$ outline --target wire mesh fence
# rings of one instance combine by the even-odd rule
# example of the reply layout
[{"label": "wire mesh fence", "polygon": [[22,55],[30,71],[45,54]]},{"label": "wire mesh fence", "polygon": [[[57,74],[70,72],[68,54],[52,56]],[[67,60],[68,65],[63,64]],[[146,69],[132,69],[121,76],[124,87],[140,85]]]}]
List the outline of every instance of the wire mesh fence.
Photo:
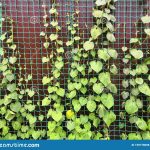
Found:
[{"label": "wire mesh fence", "polygon": [[[47,50],[43,48],[43,38],[39,36],[41,32],[45,30],[43,25],[43,21],[44,11],[42,5],[45,4],[47,13],[52,6],[52,0],[1,0],[2,7],[0,7],[0,14],[2,13],[2,18],[8,17],[12,18],[14,22],[14,31],[13,29],[14,37],[14,41],[17,46],[18,51],[20,56],[19,61],[21,67],[24,68],[20,73],[19,70],[14,71],[14,73],[24,77],[30,74],[32,75],[32,80],[26,83],[25,86],[35,92],[35,94],[32,98],[28,97],[21,99],[22,103],[26,103],[27,100],[31,100],[35,105],[39,104],[33,112],[34,117],[40,115],[47,116],[48,112],[52,105],[44,107],[41,104],[42,99],[47,95],[47,87],[43,86],[42,81],[43,76],[48,76],[51,74],[50,69],[52,64],[46,65],[42,63],[42,57],[50,56],[50,52],[54,50],[55,48],[53,43],[51,43],[50,48]],[[143,31],[143,27],[139,17],[144,16],[142,15],[149,13],[149,8],[150,6],[148,1],[140,0],[119,0],[115,5],[117,9],[113,12],[117,20],[115,24],[116,30],[115,34],[116,42],[112,45],[117,51],[119,55],[117,59],[113,61],[109,62],[109,65],[116,64],[119,71],[117,75],[113,76],[112,82],[115,83],[118,89],[118,93],[115,97],[115,104],[113,110],[117,117],[116,121],[109,127],[109,132],[111,139],[120,139],[121,133],[126,133],[137,132],[139,129],[133,124],[129,123],[129,116],[125,114],[125,118],[121,118],[120,116],[125,113],[123,105],[126,102],[122,98],[121,94],[124,90],[122,86],[122,80],[131,77],[126,77],[123,72],[123,68],[126,68],[125,64],[122,63],[122,60],[125,54],[119,49],[128,43],[129,43],[131,37],[134,37],[135,33],[135,28],[138,28],[138,30]],[[79,0],[78,5],[75,0],[57,0],[58,6],[59,18],[58,16],[59,24],[62,28],[60,35],[61,40],[65,42],[69,40],[71,36],[68,32],[66,23],[71,19],[69,17],[77,10],[81,11],[78,18],[79,24],[80,35],[83,41],[89,40],[90,32],[90,28],[93,26],[94,22],[92,14],[92,9],[95,5],[94,1],[88,0]],[[66,89],[66,84],[69,77],[68,73],[71,66],[70,65],[72,61],[72,51],[73,50],[64,45],[65,52],[63,58],[66,65],[64,66],[60,80],[61,86]],[[49,120],[46,116],[43,121],[36,121],[36,129],[44,130],[48,130],[48,126],[47,124]],[[146,40],[140,48],[144,52],[148,51],[150,46],[150,41]],[[149,119],[149,113],[141,111],[138,112],[140,116],[146,119]],[[9,23],[6,22],[3,26],[1,31],[4,32],[9,28]],[[63,101],[65,108],[65,113],[67,110],[67,105],[69,101],[66,97]],[[143,101],[144,107],[147,107],[148,103],[145,98],[146,97],[140,96]],[[101,131],[103,124],[100,124],[98,129],[92,129],[97,131]],[[47,33],[49,34],[54,33],[53,29],[48,29]],[[86,109],[82,109],[80,114],[87,114]],[[0,97],[3,98],[5,94],[5,91],[1,91]],[[138,32],[139,36],[142,38],[144,37],[143,32]],[[84,62],[92,60],[91,58],[87,58],[83,60],[83,64]],[[50,16],[48,16],[48,21],[51,22],[53,18]],[[125,128],[120,128],[121,123],[125,124]],[[149,57],[149,53],[145,53],[145,57]],[[63,126],[66,127],[66,124],[64,120]],[[5,47],[5,45],[1,42],[1,46]],[[10,52],[8,48],[8,57]],[[48,138],[45,135],[44,139]],[[90,75],[86,77],[90,78]],[[13,129],[11,132],[14,133]],[[128,90],[130,93],[130,88]],[[127,45],[130,47],[130,44]],[[26,121],[23,122],[26,124]],[[72,22],[75,20],[71,20]]]}]

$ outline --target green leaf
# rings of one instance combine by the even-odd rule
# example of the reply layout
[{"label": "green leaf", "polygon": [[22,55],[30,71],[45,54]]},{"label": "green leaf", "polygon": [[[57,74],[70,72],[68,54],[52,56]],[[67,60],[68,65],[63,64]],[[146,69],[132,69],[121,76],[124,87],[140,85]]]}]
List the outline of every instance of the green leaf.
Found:
[{"label": "green leaf", "polygon": [[104,89],[104,86],[100,83],[95,83],[93,86],[93,91],[98,94],[102,93]]},{"label": "green leaf", "polygon": [[95,101],[89,100],[87,103],[87,109],[91,112],[92,112],[96,109],[96,105]]},{"label": "green leaf", "polygon": [[144,131],[146,132],[142,132],[142,136],[143,140],[150,140],[150,131]]},{"label": "green leaf", "polygon": [[70,132],[71,131],[75,128],[75,123],[71,121],[68,121],[67,124],[67,128]]},{"label": "green leaf", "polygon": [[137,124],[138,128],[144,131],[147,130],[148,127],[146,123],[142,118],[138,118],[137,122],[136,120],[136,126]]},{"label": "green leaf", "polygon": [[29,90],[28,93],[28,95],[30,98],[34,96],[35,95],[35,91]]},{"label": "green leaf", "polygon": [[104,105],[105,106],[109,109],[114,106],[114,99],[112,95],[113,94],[108,93],[110,94],[106,94],[104,92],[101,96],[101,100]]},{"label": "green leaf", "polygon": [[63,117],[62,113],[61,112],[53,111],[52,114],[52,118],[57,122],[59,122]]},{"label": "green leaf", "polygon": [[88,79],[86,78],[81,78],[81,84],[84,85],[84,86],[88,84]]},{"label": "green leaf", "polygon": [[94,40],[98,38],[102,33],[101,27],[100,29],[99,27],[95,25],[95,27],[94,25],[91,29],[91,35]]},{"label": "green leaf", "polygon": [[64,97],[65,93],[65,90],[63,88],[59,88],[58,90],[57,88],[56,94],[62,97]]},{"label": "green leaf", "polygon": [[106,36],[108,40],[108,41],[113,42],[117,41],[116,40],[116,39],[113,33],[109,32],[108,32]]},{"label": "green leaf", "polygon": [[46,57],[43,57],[42,59],[42,63],[45,63],[50,61],[50,59]]},{"label": "green leaf", "polygon": [[72,39],[71,41],[67,41],[66,44],[67,46],[71,46],[74,42]]},{"label": "green leaf", "polygon": [[16,130],[20,130],[21,128],[21,123],[18,121],[13,121],[12,124],[13,129]]},{"label": "green leaf", "polygon": [[67,97],[71,99],[75,97],[76,95],[76,90],[75,90],[71,91],[71,92],[67,94]]},{"label": "green leaf", "polygon": [[150,16],[146,15],[146,16],[141,17],[141,19],[144,24],[149,23],[150,23]]},{"label": "green leaf", "polygon": [[6,120],[5,119],[1,120],[0,118],[0,129],[1,129],[6,126]]},{"label": "green leaf", "polygon": [[96,2],[95,2],[97,6],[102,6],[107,4],[107,1],[105,0],[96,0]]},{"label": "green leaf", "polygon": [[140,50],[135,49],[131,49],[130,52],[130,53],[135,59],[139,59],[143,58],[143,52]]},{"label": "green leaf", "polygon": [[40,131],[33,131],[32,134],[33,139],[37,140],[40,136],[40,134],[41,136]]},{"label": "green leaf", "polygon": [[14,83],[12,84],[7,84],[7,90],[11,92],[14,92],[16,89],[16,84]]},{"label": "green leaf", "polygon": [[48,122],[48,129],[51,133],[56,127],[56,122],[54,121],[50,121],[52,122]]},{"label": "green leaf", "polygon": [[150,29],[144,29],[144,31],[149,37],[150,35]]},{"label": "green leaf", "polygon": [[58,36],[57,34],[51,34],[49,38],[50,38],[51,41],[53,41],[57,40]]},{"label": "green leaf", "polygon": [[6,79],[10,82],[14,80],[15,78],[14,74],[7,74],[6,77]]},{"label": "green leaf", "polygon": [[58,21],[54,21],[54,19],[50,24],[54,27],[56,27],[58,25]]},{"label": "green leaf", "polygon": [[64,65],[65,64],[61,61],[56,61],[55,63],[55,67],[59,70],[61,70]]},{"label": "green leaf", "polygon": [[88,51],[94,49],[94,43],[89,41],[86,41],[83,46],[83,48],[86,50],[84,51]]},{"label": "green leaf", "polygon": [[107,22],[106,25],[108,29],[112,32],[115,30],[114,27],[111,22]]},{"label": "green leaf", "polygon": [[88,116],[84,115],[80,115],[80,120],[81,124],[84,124],[88,122]]},{"label": "green leaf", "polygon": [[104,60],[105,62],[110,59],[110,57],[108,53],[107,49],[99,49],[98,52],[98,56],[99,58]]},{"label": "green leaf", "polygon": [[141,73],[146,74],[147,74],[149,70],[149,69],[146,64],[138,64],[136,67],[136,73],[139,74],[143,74]]},{"label": "green leaf", "polygon": [[129,133],[128,135],[128,139],[131,140],[142,140],[142,138],[140,134],[138,133]]},{"label": "green leaf", "polygon": [[143,84],[138,86],[139,91],[144,94],[148,96],[150,96],[150,88],[147,83],[143,83]]},{"label": "green leaf", "polygon": [[109,49],[111,48],[107,49],[107,51],[110,57],[113,57],[111,58],[116,59],[118,56],[118,54],[116,50],[114,49]]},{"label": "green leaf", "polygon": [[45,97],[42,101],[42,106],[46,106],[50,105],[51,101],[48,97]]},{"label": "green leaf", "polygon": [[140,85],[143,84],[144,80],[141,78],[137,78],[136,77],[135,82]]},{"label": "green leaf", "polygon": [[80,83],[74,83],[74,86],[76,90],[80,90],[82,86],[82,84]]},{"label": "green leaf", "polygon": [[90,67],[97,73],[99,73],[102,69],[103,65],[101,61],[91,61],[90,63]]},{"label": "green leaf", "polygon": [[116,114],[115,116],[114,112],[110,111],[111,112],[106,111],[106,113],[104,113],[103,119],[107,126],[109,127],[116,119]]},{"label": "green leaf", "polygon": [[58,48],[57,47],[57,52],[60,53],[64,53],[64,48],[62,47]]},{"label": "green leaf", "polygon": [[11,103],[10,108],[13,112],[19,112],[21,108],[22,107],[20,102],[14,102],[16,103]]},{"label": "green leaf", "polygon": [[103,11],[95,9],[93,9],[93,13],[92,13],[94,17],[99,18],[101,18],[103,15]]},{"label": "green leaf", "polygon": [[9,57],[9,61],[12,65],[13,64],[17,61],[17,58],[15,57]]},{"label": "green leaf", "polygon": [[80,96],[79,101],[82,107],[83,106],[87,104],[87,98],[81,97]]},{"label": "green leaf", "polygon": [[110,73],[108,72],[102,72],[104,73],[100,73],[98,77],[101,83],[104,83],[102,84],[106,87],[107,86],[111,83],[110,77]]},{"label": "green leaf", "polygon": [[9,110],[7,110],[5,117],[6,120],[10,121],[15,117],[15,113]]},{"label": "green leaf", "polygon": [[45,85],[49,83],[50,83],[51,79],[50,81],[50,78],[49,78],[45,76],[44,76],[42,80],[43,85]]},{"label": "green leaf", "polygon": [[9,47],[9,48],[13,50],[16,50],[16,46],[17,48],[16,44],[14,44]]},{"label": "green leaf", "polygon": [[73,79],[74,78],[78,75],[78,71],[77,70],[73,70],[73,68],[70,73],[70,75]]},{"label": "green leaf", "polygon": [[4,55],[4,49],[2,48],[0,48],[0,54],[1,56]]},{"label": "green leaf", "polygon": [[43,44],[46,49],[49,47],[50,43],[48,42],[46,42]]},{"label": "green leaf", "polygon": [[115,84],[110,83],[109,85],[108,83],[107,89],[111,90],[109,91],[115,94],[117,94],[117,88]]},{"label": "green leaf", "polygon": [[115,75],[119,74],[118,73],[118,70],[116,66],[115,65],[111,65],[110,68],[110,72],[114,74]]},{"label": "green leaf", "polygon": [[132,43],[136,43],[140,41],[139,40],[138,38],[131,38],[130,41],[131,45]]},{"label": "green leaf", "polygon": [[78,104],[74,105],[74,109],[77,113],[81,108],[81,107],[80,103],[76,103]]},{"label": "green leaf", "polygon": [[125,103],[125,109],[128,114],[133,114],[137,112],[138,111],[138,107],[135,101],[131,100],[127,100]]}]

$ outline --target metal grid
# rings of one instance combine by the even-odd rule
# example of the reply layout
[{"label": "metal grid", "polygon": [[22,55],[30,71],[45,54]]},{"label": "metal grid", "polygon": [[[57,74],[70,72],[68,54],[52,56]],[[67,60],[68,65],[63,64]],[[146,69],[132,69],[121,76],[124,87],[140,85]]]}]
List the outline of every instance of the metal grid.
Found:
[{"label": "metal grid", "polygon": [[[28,83],[27,87],[31,88],[36,90],[36,95],[32,98],[30,98],[35,104],[43,99],[47,92],[47,87],[42,85],[42,78],[46,73],[46,75],[51,73],[47,68],[47,65],[43,65],[41,61],[42,57],[50,53],[43,49],[43,39],[39,36],[40,32],[44,30],[42,17],[44,14],[42,6],[43,2],[47,5],[47,12],[51,7],[51,1],[49,0],[1,0],[2,4],[2,9],[3,17],[8,16],[15,21],[15,27],[14,31],[15,43],[16,43],[21,56],[20,61],[21,66],[26,67],[26,74],[33,74],[33,80]],[[122,59],[124,55],[120,48],[126,43],[129,43],[129,39],[135,35],[135,28],[134,23],[138,21],[141,15],[143,15],[145,10],[148,9],[149,5],[148,3],[144,3],[144,1],[138,0],[119,0],[116,4],[116,9],[114,13],[117,19],[116,26],[118,28],[115,35],[117,40],[112,46],[118,51],[119,55],[117,60],[110,63],[115,63],[119,69],[119,74],[113,77],[112,82],[116,84],[118,88],[118,94],[115,98],[115,105],[113,109],[117,116],[117,120],[112,124],[109,131],[112,139],[120,139],[120,135],[125,132],[128,133],[139,130],[135,126],[130,124],[128,120],[128,115],[123,121],[119,116],[121,112],[125,112],[122,106],[124,101],[121,96],[121,92],[124,90],[121,84],[122,79],[125,79],[126,77],[123,73],[123,68],[125,67],[122,62]],[[90,0],[80,0],[78,7],[74,0],[56,0],[59,4],[58,10],[60,14],[58,19],[59,23],[62,28],[60,35],[63,41],[67,41],[70,37],[67,30],[66,26],[67,18],[67,13],[73,14],[77,7],[80,11],[79,20],[79,27],[84,41],[89,37],[89,28],[93,25],[92,8],[94,6],[94,2]],[[50,107],[44,107],[40,106],[34,110],[34,116],[41,114],[46,116],[48,111]],[[69,65],[62,70],[63,74],[61,80],[62,85],[65,89],[65,82],[67,82],[68,76]],[[36,129],[47,129],[47,125],[48,119],[45,117],[44,121],[36,124]],[[148,40],[142,47],[139,47],[144,51],[146,51],[150,45]],[[145,118],[149,118],[148,114],[142,112],[138,114]],[[71,61],[66,54],[63,58],[65,62],[71,62]],[[121,129],[119,127],[120,122],[125,123],[125,128]],[[66,53],[70,53],[70,49],[65,46]],[[145,99],[141,97],[144,102],[145,107],[147,104]],[[52,43],[50,51],[54,49],[53,45]],[[65,105],[68,101],[66,98],[64,102]],[[51,29],[48,34],[52,33]],[[142,30],[142,26],[138,27]],[[87,113],[82,110],[82,113]],[[24,72],[22,75],[25,76]],[[21,101],[26,101],[25,99]],[[48,18],[51,20],[51,17]],[[101,130],[101,128],[98,129]]]}]

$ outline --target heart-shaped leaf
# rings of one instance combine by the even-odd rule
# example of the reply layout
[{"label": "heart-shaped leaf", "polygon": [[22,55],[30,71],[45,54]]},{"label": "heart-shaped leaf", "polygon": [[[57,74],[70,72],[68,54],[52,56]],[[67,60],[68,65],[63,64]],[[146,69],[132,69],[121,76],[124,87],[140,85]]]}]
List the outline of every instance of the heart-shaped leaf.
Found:
[{"label": "heart-shaped leaf", "polygon": [[150,23],[150,16],[146,15],[146,16],[141,17],[141,19],[144,24],[149,23]]},{"label": "heart-shaped leaf", "polygon": [[144,131],[147,130],[148,127],[146,122],[145,122],[143,118],[138,118],[137,122],[136,120],[136,126],[137,124],[138,128]]},{"label": "heart-shaped leaf", "polygon": [[29,90],[28,92],[28,96],[31,97],[33,97],[35,93],[35,91]]},{"label": "heart-shaped leaf", "polygon": [[9,57],[9,61],[12,65],[13,64],[17,61],[17,58],[15,57]]},{"label": "heart-shaped leaf", "polygon": [[92,27],[91,31],[91,35],[94,40],[98,38],[102,33],[101,27],[100,29],[99,27],[95,25],[95,26]]},{"label": "heart-shaped leaf", "polygon": [[98,50],[98,56],[99,58],[104,60],[105,62],[110,59],[110,57],[107,51],[107,49],[102,49]]},{"label": "heart-shaped leaf", "polygon": [[81,83],[74,83],[74,86],[76,90],[77,90],[81,89],[82,85]]},{"label": "heart-shaped leaf", "polygon": [[49,78],[45,76],[44,76],[42,80],[43,85],[45,85],[49,83],[50,83],[51,79],[50,81],[50,78]]},{"label": "heart-shaped leaf", "polygon": [[82,107],[83,106],[87,104],[87,98],[81,97],[80,96],[79,101]]},{"label": "heart-shaped leaf", "polygon": [[63,117],[61,112],[53,111],[52,114],[52,118],[57,122],[59,122]]},{"label": "heart-shaped leaf", "polygon": [[43,44],[46,49],[49,47],[50,43],[48,42],[46,42]]},{"label": "heart-shaped leaf", "polygon": [[108,40],[108,41],[113,42],[117,41],[116,40],[116,39],[113,33],[109,32],[108,32],[106,36]]},{"label": "heart-shaped leaf", "polygon": [[112,95],[113,94],[108,93],[110,94],[106,94],[104,92],[101,96],[101,100],[104,105],[105,106],[109,109],[114,106],[114,99]]},{"label": "heart-shaped leaf", "polygon": [[94,43],[89,41],[86,41],[83,46],[86,52],[87,51],[94,49]]},{"label": "heart-shaped leaf", "polygon": [[114,112],[110,111],[109,113],[107,110],[104,114],[103,119],[107,126],[109,127],[116,119],[116,114],[115,116]]},{"label": "heart-shaped leaf", "polygon": [[45,63],[50,61],[50,59],[46,57],[43,57],[42,59],[42,63]]},{"label": "heart-shaped leaf", "polygon": [[51,34],[50,37],[51,42],[52,41],[57,40],[58,36],[57,34]]},{"label": "heart-shaped leaf", "polygon": [[61,61],[56,61],[55,63],[55,67],[59,70],[61,70],[62,66],[63,68],[64,63]]},{"label": "heart-shaped leaf", "polygon": [[64,97],[65,93],[65,90],[62,88],[58,88],[56,92],[56,94],[62,97]]},{"label": "heart-shaped leaf", "polygon": [[102,93],[104,89],[104,85],[103,87],[102,83],[95,83],[93,86],[93,91],[98,94]]},{"label": "heart-shaped leaf", "polygon": [[7,84],[7,90],[11,92],[14,92],[16,89],[16,84],[14,83],[12,84]]},{"label": "heart-shaped leaf", "polygon": [[137,112],[138,111],[138,107],[135,101],[131,100],[127,100],[125,103],[125,109],[128,114],[133,114]]},{"label": "heart-shaped leaf", "polygon": [[91,100],[90,99],[87,103],[87,109],[91,112],[92,112],[96,109],[96,105],[95,101]]},{"label": "heart-shaped leaf", "polygon": [[14,112],[19,112],[21,108],[21,103],[19,102],[14,102],[16,103],[12,103],[10,106],[10,109]]},{"label": "heart-shaped leaf", "polygon": [[150,88],[147,83],[144,83],[140,85],[139,84],[138,88],[140,92],[148,96],[150,96]]},{"label": "heart-shaped leaf", "polygon": [[150,35],[150,29],[144,29],[144,31],[149,37]]},{"label": "heart-shaped leaf", "polygon": [[6,79],[10,82],[14,80],[15,78],[14,74],[7,74],[6,77]]},{"label": "heart-shaped leaf", "polygon": [[135,49],[131,49],[130,52],[130,53],[135,59],[139,59],[143,58],[143,52],[140,50]]},{"label": "heart-shaped leaf", "polygon": [[90,64],[90,66],[92,69],[93,70],[97,73],[99,73],[102,69],[103,65],[101,61],[91,61]]},{"label": "heart-shaped leaf", "polygon": [[110,77],[110,73],[108,72],[102,72],[104,73],[100,73],[98,79],[99,77],[100,82],[103,83],[103,84],[105,87],[109,85],[111,82]]}]

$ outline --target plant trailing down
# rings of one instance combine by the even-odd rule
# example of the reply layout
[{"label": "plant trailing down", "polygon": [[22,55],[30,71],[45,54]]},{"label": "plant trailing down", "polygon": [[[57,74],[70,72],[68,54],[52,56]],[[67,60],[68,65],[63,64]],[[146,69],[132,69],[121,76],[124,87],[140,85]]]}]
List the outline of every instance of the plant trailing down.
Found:
[{"label": "plant trailing down", "polygon": [[[138,132],[132,132],[127,135],[123,133],[122,136],[123,139],[136,140],[142,140],[140,139],[146,140],[150,139],[150,119],[148,118],[143,118],[139,112],[146,113],[150,114],[150,106],[149,102],[150,92],[150,88],[149,84],[150,78],[148,73],[149,71],[150,59],[149,57],[145,58],[144,55],[146,55],[147,57],[147,52],[144,53],[139,47],[144,44],[144,42],[150,38],[150,28],[146,27],[144,27],[144,31],[146,35],[144,41],[140,41],[142,40],[136,36],[135,38],[131,38],[130,40],[131,48],[126,47],[126,45],[121,49],[125,52],[125,56],[123,60],[124,64],[129,64],[128,67],[123,69],[124,73],[126,76],[130,76],[130,79],[122,81],[122,85],[126,90],[130,85],[130,91],[123,91],[122,94],[123,99],[126,100],[124,105],[126,113],[129,115],[129,122],[133,125],[138,129]],[[149,23],[150,23],[150,16],[146,15],[146,16],[141,17],[141,20],[144,25],[144,26]],[[147,103],[147,108],[143,107],[144,102],[143,97]]]},{"label": "plant trailing down", "polygon": [[[60,39],[59,35],[59,31],[61,31],[61,28],[58,23],[58,18],[59,14],[57,10],[57,4],[55,0],[54,0],[52,4],[52,8],[49,11],[50,15],[52,16],[52,20],[50,24],[50,28],[54,29],[56,33],[48,35],[46,32],[41,32],[41,35],[45,37],[46,42],[44,42],[44,47],[48,50],[50,43],[55,45],[55,49],[53,49],[50,55],[50,58],[49,56],[41,58],[43,63],[48,63],[50,62],[52,68],[51,72],[49,76],[44,76],[42,81],[43,85],[48,85],[47,89],[48,93],[48,94],[42,101],[42,106],[47,106],[51,105],[52,106],[49,110],[47,115],[47,119],[49,119],[48,123],[48,127],[47,136],[49,139],[62,139],[66,138],[66,133],[63,128],[63,126],[62,124],[65,118],[64,113],[63,115],[64,109],[64,105],[62,104],[63,98],[65,95],[65,90],[62,86],[61,88],[61,72],[64,66],[63,56],[64,50],[63,45],[63,41],[59,40]],[[47,16],[46,13],[46,7],[47,6],[43,5],[45,14],[43,18],[44,18],[44,25],[45,27],[49,27],[49,25],[46,21]]]},{"label": "plant trailing down", "polygon": [[[106,39],[105,44],[109,44],[110,38],[108,35],[108,33],[112,35],[115,38],[113,35],[113,31],[108,28],[107,29],[107,25],[108,21],[112,28],[114,28],[112,24],[111,20],[105,20],[106,19],[103,15],[99,16],[96,15],[100,12],[109,17],[115,18],[110,14],[105,13],[105,4],[98,4],[96,8],[93,9],[93,15],[96,20],[96,24],[91,28],[89,40],[83,42],[83,48],[81,44],[75,44],[76,40],[70,40],[73,42],[66,42],[74,44],[70,47],[78,52],[73,53],[73,61],[71,64],[70,74],[71,78],[69,81],[68,86],[69,93],[67,94],[68,98],[72,101],[72,105],[75,113],[71,110],[67,110],[73,113],[71,118],[67,118],[71,120],[67,122],[67,127],[70,132],[68,139],[109,139],[109,134],[107,129],[116,118],[116,115],[110,110],[114,105],[114,100],[113,95],[109,92],[116,93],[117,91],[116,86],[111,83],[111,71],[115,74],[117,70],[114,65],[109,73],[109,71],[104,71],[104,64],[107,64],[107,61],[113,58],[116,59],[117,57],[117,53],[114,49],[110,48],[97,49],[96,47],[100,45],[99,40],[102,35],[106,35]],[[68,28],[72,35],[73,39],[79,39],[79,43],[81,38],[76,35],[79,24],[75,22],[71,27],[70,23]],[[102,120],[105,124],[103,130],[104,136],[101,132],[96,132],[91,128],[95,127],[97,131]],[[82,112],[82,109],[86,109],[85,114],[78,117],[78,113]],[[92,61],[85,61],[89,58],[92,58]],[[94,74],[94,78],[90,75]],[[107,88],[108,92],[104,92]],[[104,20],[107,22],[101,22]],[[91,76],[89,80],[88,76]],[[97,0],[96,3],[97,5]],[[111,5],[112,6],[113,2]],[[78,15],[78,10],[77,13]],[[83,126],[85,127],[80,127]]]},{"label": "plant trailing down", "polygon": [[[14,22],[11,18],[7,17],[6,18],[2,20],[6,21],[9,25],[7,31],[2,34],[0,38],[3,44],[2,43],[1,53],[2,61],[0,65],[0,72],[2,73],[2,77],[0,82],[0,86],[1,94],[5,96],[1,96],[0,103],[0,128],[1,130],[0,139],[17,139],[19,138],[24,139],[28,139],[32,138],[36,139],[41,138],[45,136],[45,131],[43,130],[39,130],[35,129],[37,118],[31,114],[35,108],[35,106],[33,103],[30,99],[34,94],[30,89],[24,86],[23,82],[27,82],[32,79],[32,75],[28,75],[24,77],[21,76],[22,72],[22,68],[18,60],[20,57],[18,49],[17,51],[17,46],[14,41]],[[30,98],[23,102],[24,96],[30,96],[28,97]],[[14,132],[11,132],[13,128]]]}]

